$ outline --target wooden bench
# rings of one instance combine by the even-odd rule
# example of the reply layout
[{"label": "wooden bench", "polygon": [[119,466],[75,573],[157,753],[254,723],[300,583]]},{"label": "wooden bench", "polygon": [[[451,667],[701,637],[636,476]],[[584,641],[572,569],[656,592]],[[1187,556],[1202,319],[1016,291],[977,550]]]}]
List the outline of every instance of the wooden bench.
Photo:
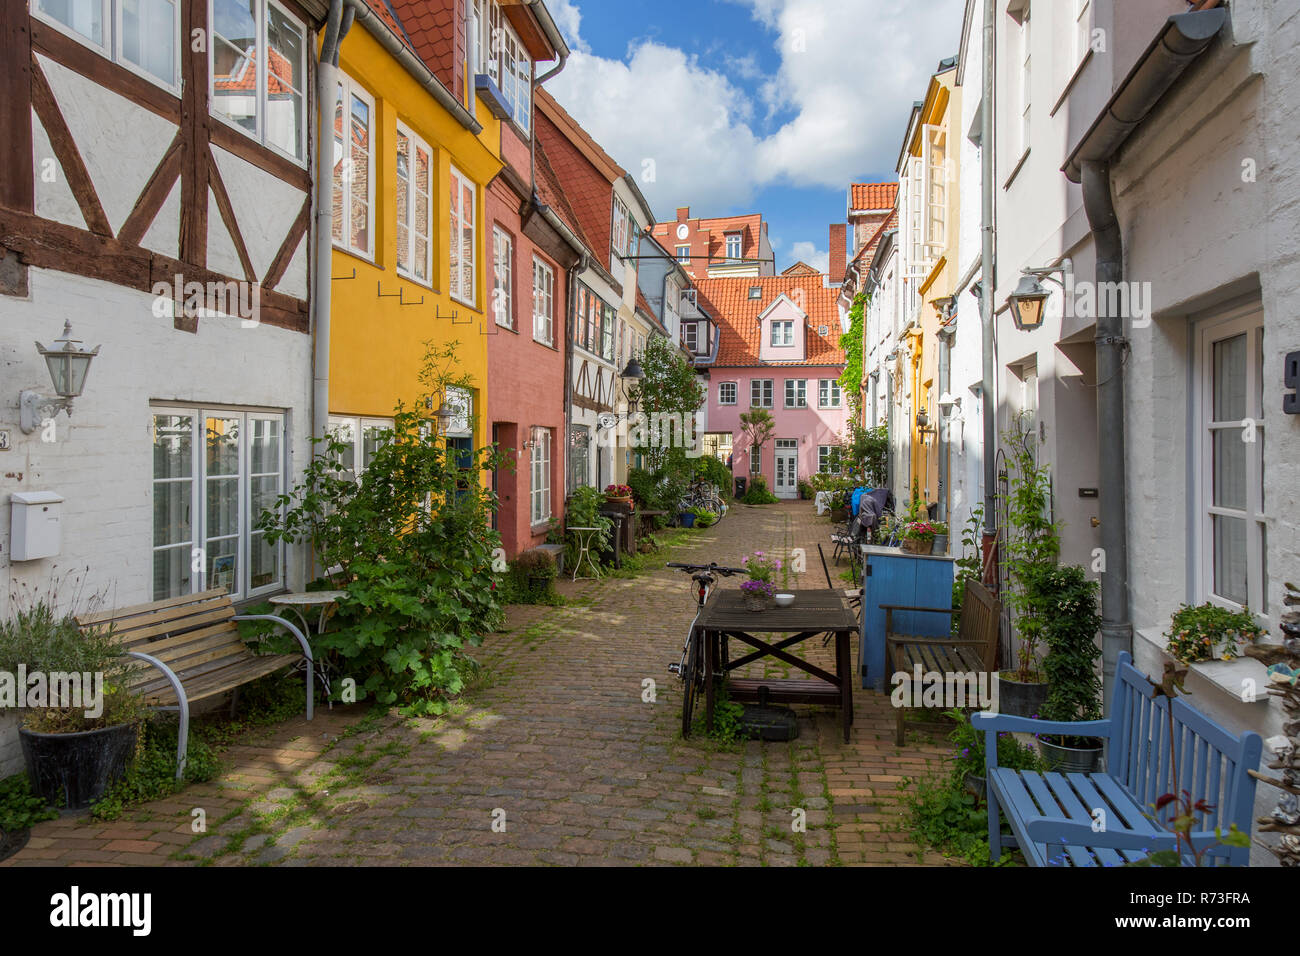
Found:
[{"label": "wooden bench", "polygon": [[[134,667],[129,685],[152,710],[177,710],[179,719],[176,778],[182,778],[187,752],[190,704],[226,693],[305,658],[307,662],[306,713],[308,721],[313,717],[314,680],[312,651],[304,634],[293,624],[275,615],[237,615],[224,587],[176,598],[79,616],[76,621],[84,629],[111,628],[111,634],[133,658],[143,663]],[[258,655],[243,642],[236,622],[266,620],[288,630],[300,642],[302,655]]]},{"label": "wooden bench", "polygon": [[[1251,831],[1255,784],[1250,772],[1258,767],[1262,749],[1261,736],[1250,731],[1236,738],[1182,700],[1165,698],[1133,665],[1129,653],[1119,654],[1110,717],[1088,722],[1055,722],[987,713],[972,714],[972,726],[985,732],[990,854],[996,861],[1003,846],[1018,845],[1030,865],[1120,866],[1159,850],[1184,851],[1185,863],[1194,862],[1167,825],[1173,806],[1155,812],[1156,801],[1164,794],[1187,790],[1191,803],[1204,799],[1211,808],[1198,816],[1197,828],[1187,835],[1196,851],[1205,850],[1204,863],[1243,866],[1249,863],[1249,847],[1217,846],[1216,827],[1226,833],[1232,823],[1247,835]],[[999,731],[1096,737],[1106,742],[1106,771],[1090,773],[1039,773],[998,768],[996,739]],[[1009,821],[1012,837],[1001,835],[1000,813]],[[1175,761],[1171,761],[1170,707]],[[1177,763],[1176,780],[1170,764]]]},{"label": "wooden bench", "polygon": [[[995,668],[1001,606],[997,598],[979,582],[972,580],[966,582],[960,611],[959,632],[957,638],[912,636],[894,633],[893,612],[919,612],[951,615],[954,609],[885,604],[879,605],[885,612],[886,649],[885,660],[893,670],[891,680],[895,687],[907,684],[910,691],[908,699],[915,701],[922,699],[922,687],[916,685],[915,674],[918,666],[922,674],[984,674],[990,682]],[[907,707],[896,707],[896,743],[901,746],[905,741],[905,716]],[[979,701],[972,701],[968,706],[979,706]]]}]

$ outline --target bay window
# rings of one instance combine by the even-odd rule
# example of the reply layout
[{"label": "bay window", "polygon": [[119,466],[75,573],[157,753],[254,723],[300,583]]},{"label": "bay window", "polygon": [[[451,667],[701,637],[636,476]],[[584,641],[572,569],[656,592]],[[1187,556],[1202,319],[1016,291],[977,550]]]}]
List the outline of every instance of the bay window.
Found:
[{"label": "bay window", "polygon": [[523,43],[505,15],[501,4],[493,0],[474,0],[470,13],[469,54],[471,72],[476,75],[487,75],[500,91],[509,107],[513,121],[525,134],[529,131],[531,111],[532,61]]},{"label": "bay window", "polygon": [[31,10],[34,15],[87,46],[95,48],[107,58],[171,90],[179,92],[180,13],[177,0],[33,0]]},{"label": "bay window", "polygon": [[210,408],[155,407],[152,414],[153,600],[160,600],[223,586],[237,600],[282,587],[284,576],[284,546],[270,543],[255,524],[263,512],[277,507],[277,499],[286,486],[283,414]]}]

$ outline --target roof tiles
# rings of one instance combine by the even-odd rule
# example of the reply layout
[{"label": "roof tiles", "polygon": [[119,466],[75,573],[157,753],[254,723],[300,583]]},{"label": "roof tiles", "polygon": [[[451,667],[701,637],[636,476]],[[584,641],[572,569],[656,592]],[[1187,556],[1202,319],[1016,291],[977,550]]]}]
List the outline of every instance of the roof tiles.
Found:
[{"label": "roof tiles", "polygon": [[[837,345],[841,332],[837,302],[838,288],[825,288],[820,272],[809,275],[790,275],[701,279],[695,282],[703,308],[716,319],[719,332],[719,351],[714,367],[795,366],[839,366],[845,364],[845,354]],[[801,362],[761,362],[759,358],[761,331],[760,314],[782,295],[786,295],[807,314],[805,330],[805,359]],[[760,287],[761,296],[752,300],[749,296],[751,287]]]}]

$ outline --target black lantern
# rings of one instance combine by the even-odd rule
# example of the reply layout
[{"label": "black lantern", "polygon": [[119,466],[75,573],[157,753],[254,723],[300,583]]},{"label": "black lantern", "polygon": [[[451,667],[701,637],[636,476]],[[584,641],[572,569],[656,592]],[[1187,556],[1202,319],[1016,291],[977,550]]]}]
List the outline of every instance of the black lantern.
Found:
[{"label": "black lantern", "polygon": [[1022,331],[1033,331],[1042,326],[1045,303],[1050,293],[1035,275],[1025,274],[1021,279],[1016,289],[1009,297],[1009,303],[1016,328]]}]

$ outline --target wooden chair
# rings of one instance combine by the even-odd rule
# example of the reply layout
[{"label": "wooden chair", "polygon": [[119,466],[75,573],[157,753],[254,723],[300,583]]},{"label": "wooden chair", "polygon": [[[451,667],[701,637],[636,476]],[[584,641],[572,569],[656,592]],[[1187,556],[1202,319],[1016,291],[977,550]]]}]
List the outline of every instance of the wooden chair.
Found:
[{"label": "wooden chair", "polygon": [[[996,656],[1001,608],[998,599],[979,582],[967,581],[960,613],[959,632],[957,638],[908,636],[894,632],[893,612],[920,612],[952,615],[952,608],[919,607],[885,604],[879,605],[886,613],[886,660],[893,669],[895,680],[901,674],[903,683],[909,685],[910,701],[919,701],[923,688],[916,685],[915,675],[918,665],[922,674],[986,674],[989,681],[997,668]],[[896,707],[896,744],[903,745],[905,739],[905,707]]]},{"label": "wooden chair", "polygon": [[[142,696],[146,705],[155,710],[177,710],[179,718],[176,779],[182,779],[187,751],[190,703],[218,696],[303,659],[306,663],[306,719],[313,718],[314,678],[312,649],[302,631],[289,621],[274,615],[237,615],[226,589],[219,588],[195,594],[80,616],[76,621],[85,630],[111,628],[111,634],[132,658],[142,663],[133,669],[128,687]],[[237,621],[268,620],[290,632],[301,645],[302,655],[257,655],[240,637]]]}]

